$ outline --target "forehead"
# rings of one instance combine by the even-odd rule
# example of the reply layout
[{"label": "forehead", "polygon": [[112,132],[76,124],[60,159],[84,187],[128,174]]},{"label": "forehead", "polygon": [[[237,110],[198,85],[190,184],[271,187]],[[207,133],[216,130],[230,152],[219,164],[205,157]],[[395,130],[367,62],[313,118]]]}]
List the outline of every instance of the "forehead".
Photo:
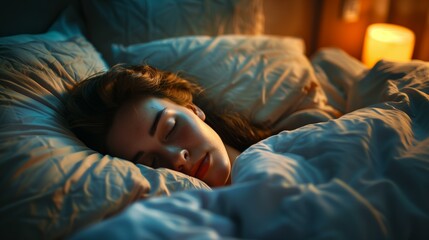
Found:
[{"label": "forehead", "polygon": [[131,100],[125,103],[120,107],[115,115],[114,120],[120,121],[135,120],[146,121],[144,120],[150,119],[151,115],[164,108],[165,103],[164,102],[165,100],[153,97],[142,97],[144,98],[139,98]]},{"label": "forehead", "polygon": [[118,110],[115,115],[111,126],[108,132],[106,141],[108,150],[112,155],[129,158],[131,154],[144,138],[147,137],[151,124],[157,112],[165,108],[164,100],[152,97],[143,98],[137,99],[124,103]]}]

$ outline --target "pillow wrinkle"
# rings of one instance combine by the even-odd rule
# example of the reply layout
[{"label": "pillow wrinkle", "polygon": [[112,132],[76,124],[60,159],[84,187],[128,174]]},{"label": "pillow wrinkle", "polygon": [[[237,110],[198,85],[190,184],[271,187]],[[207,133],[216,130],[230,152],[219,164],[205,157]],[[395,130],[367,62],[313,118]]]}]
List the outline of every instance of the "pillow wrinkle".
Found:
[{"label": "pillow wrinkle", "polygon": [[176,72],[182,72],[201,85],[209,98],[218,103],[218,107],[233,106],[234,110],[249,117],[254,122],[260,124],[268,124],[276,129],[287,128],[289,126],[277,125],[283,123],[280,119],[303,109],[318,109],[330,115],[330,108],[326,106],[326,99],[310,63],[303,53],[303,45],[301,39],[275,37],[271,36],[247,36],[230,35],[217,37],[195,36],[161,40],[148,43],[131,45],[127,47],[118,45],[113,46],[112,50],[115,54],[115,61],[136,64],[144,62],[164,70]]},{"label": "pillow wrinkle", "polygon": [[143,175],[136,166],[122,159],[116,159],[96,153],[83,144],[68,128],[65,117],[65,106],[68,91],[76,82],[106,69],[106,65],[94,48],[87,40],[81,37],[60,41],[50,41],[48,37],[38,36],[31,41],[23,42],[21,37],[0,39],[0,168],[2,173],[0,185],[4,194],[0,200],[0,231],[6,236],[13,236],[19,239],[40,238],[63,238],[70,233],[81,229],[116,213],[138,199],[150,197],[153,192],[159,195],[182,190],[208,187],[198,180],[186,181],[186,176],[182,176],[183,181],[174,184],[165,178],[176,178],[175,172],[168,172],[155,179]]}]

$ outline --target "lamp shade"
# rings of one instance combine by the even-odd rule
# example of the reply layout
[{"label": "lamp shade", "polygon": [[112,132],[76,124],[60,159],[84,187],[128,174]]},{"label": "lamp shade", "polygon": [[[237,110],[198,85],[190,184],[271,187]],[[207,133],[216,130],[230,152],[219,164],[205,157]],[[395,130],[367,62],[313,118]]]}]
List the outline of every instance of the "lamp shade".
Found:
[{"label": "lamp shade", "polygon": [[415,39],[414,34],[410,29],[400,26],[392,24],[380,23],[369,25],[366,31],[363,50],[362,59],[363,63],[369,67],[371,67],[378,61],[385,58],[386,60],[403,62],[411,59],[414,47],[414,43]]}]

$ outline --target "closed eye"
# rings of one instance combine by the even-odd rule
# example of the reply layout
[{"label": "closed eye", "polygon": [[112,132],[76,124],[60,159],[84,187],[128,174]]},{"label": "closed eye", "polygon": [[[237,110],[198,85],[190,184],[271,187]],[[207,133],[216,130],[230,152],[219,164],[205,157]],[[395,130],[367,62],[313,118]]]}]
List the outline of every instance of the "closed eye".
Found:
[{"label": "closed eye", "polygon": [[169,140],[174,133],[176,129],[177,124],[175,119],[173,118],[172,118],[168,120],[168,125],[170,129],[167,133],[164,139],[167,141],[168,140]]}]

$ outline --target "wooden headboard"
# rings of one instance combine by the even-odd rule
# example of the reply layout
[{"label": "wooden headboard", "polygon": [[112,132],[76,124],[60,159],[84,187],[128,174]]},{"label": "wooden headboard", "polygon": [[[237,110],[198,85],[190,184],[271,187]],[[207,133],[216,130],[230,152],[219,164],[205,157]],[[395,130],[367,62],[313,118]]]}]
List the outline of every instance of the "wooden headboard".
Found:
[{"label": "wooden headboard", "polygon": [[[71,2],[80,0],[0,0],[0,37],[19,34],[35,34],[45,32],[66,6]],[[315,43],[312,39],[313,35],[315,23],[321,1],[317,0],[264,0],[264,10],[266,14],[266,29],[268,34],[295,36],[305,39],[307,51],[315,48]]]}]

